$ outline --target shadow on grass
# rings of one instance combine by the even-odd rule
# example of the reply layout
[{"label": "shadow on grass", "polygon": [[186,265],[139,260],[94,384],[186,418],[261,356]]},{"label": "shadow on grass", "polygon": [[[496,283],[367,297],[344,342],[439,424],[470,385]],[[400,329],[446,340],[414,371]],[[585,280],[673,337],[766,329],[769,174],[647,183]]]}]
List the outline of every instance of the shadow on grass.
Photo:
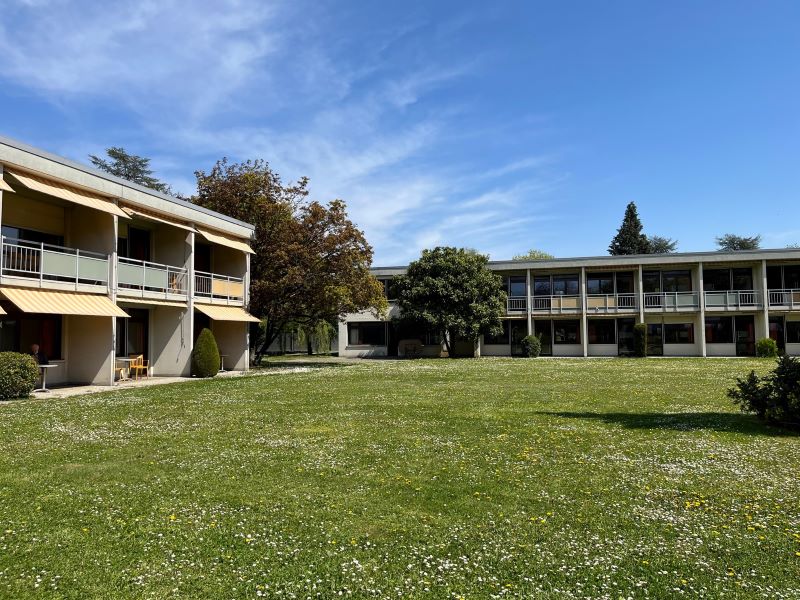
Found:
[{"label": "shadow on grass", "polygon": [[571,419],[596,420],[630,429],[651,430],[672,430],[677,431],[710,430],[724,432],[733,432],[751,435],[776,436],[797,436],[799,432],[792,429],[769,425],[759,420],[754,416],[738,413],[714,412],[652,413],[627,413],[615,412],[609,413],[540,411],[535,414]]}]

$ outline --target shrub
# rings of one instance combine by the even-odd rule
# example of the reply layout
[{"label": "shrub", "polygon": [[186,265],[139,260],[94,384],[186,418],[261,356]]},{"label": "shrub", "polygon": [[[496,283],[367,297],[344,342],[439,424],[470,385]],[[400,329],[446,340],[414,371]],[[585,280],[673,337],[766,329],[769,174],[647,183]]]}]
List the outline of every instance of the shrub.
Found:
[{"label": "shrub", "polygon": [[778,347],[776,341],[770,338],[761,338],[756,345],[756,354],[758,357],[773,358],[777,357],[779,353]]},{"label": "shrub", "polygon": [[647,327],[645,323],[637,323],[634,327],[634,355],[638,357],[646,357],[647,353]]},{"label": "shrub", "polygon": [[39,377],[39,368],[33,357],[28,355],[15,352],[0,352],[0,400],[28,397],[32,392]]},{"label": "shrub", "polygon": [[760,378],[753,370],[746,378],[737,378],[736,387],[729,389],[726,394],[740,407],[742,411],[756,414],[758,418],[771,422],[776,422],[790,424],[800,424],[800,360],[789,356],[784,356],[778,359],[777,367],[771,372]]},{"label": "shrub", "polygon": [[541,335],[527,335],[520,342],[524,356],[534,358],[539,357],[542,348],[541,339]]},{"label": "shrub", "polygon": [[204,328],[201,332],[195,344],[192,354],[191,367],[192,375],[199,377],[213,377],[219,372],[220,366],[220,356],[217,344],[213,334],[208,328]]}]

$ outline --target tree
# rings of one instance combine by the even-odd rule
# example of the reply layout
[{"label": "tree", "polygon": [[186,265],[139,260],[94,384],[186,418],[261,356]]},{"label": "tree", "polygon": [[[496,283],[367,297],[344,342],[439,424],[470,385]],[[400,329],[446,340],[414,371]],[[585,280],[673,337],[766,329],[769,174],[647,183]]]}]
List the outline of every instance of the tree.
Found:
[{"label": "tree", "polygon": [[757,235],[750,237],[744,236],[740,236],[733,234],[727,233],[715,239],[719,251],[731,251],[756,250],[760,248],[761,236]]},{"label": "tree", "polygon": [[650,245],[647,236],[642,232],[643,226],[639,218],[637,209],[634,202],[630,202],[627,206],[622,223],[616,235],[612,240],[608,250],[610,255],[621,255],[644,254],[649,253]]},{"label": "tree", "polygon": [[326,205],[308,201],[307,177],[287,186],[263,159],[231,164],[225,159],[217,162],[210,172],[196,171],[198,190],[192,202],[255,225],[251,266],[250,311],[264,322],[253,330],[254,357],[257,362],[277,336],[291,324],[313,327],[321,321],[336,322],[346,313],[368,310],[379,316],[385,312],[387,305],[382,286],[370,273],[372,251],[363,234],[347,217],[345,203],[337,199]]},{"label": "tree", "polygon": [[527,253],[513,256],[513,260],[546,260],[555,258],[554,256],[544,251],[536,249],[530,249]]},{"label": "tree", "polygon": [[648,245],[648,253],[653,254],[667,254],[675,252],[677,248],[678,241],[662,236],[654,235],[647,237]]},{"label": "tree", "polygon": [[506,297],[500,277],[488,269],[488,257],[452,247],[438,247],[431,250],[424,250],[420,258],[410,264],[405,275],[398,276],[395,280],[398,292],[398,304],[403,320],[425,326],[444,340],[449,356],[455,357],[455,341],[466,340],[476,344],[480,335],[496,335],[502,332],[501,317],[505,311]]},{"label": "tree", "polygon": [[109,147],[106,151],[109,161],[94,155],[89,155],[90,162],[97,168],[113,175],[129,181],[166,194],[172,194],[170,186],[154,177],[149,158],[130,154],[121,147]]}]

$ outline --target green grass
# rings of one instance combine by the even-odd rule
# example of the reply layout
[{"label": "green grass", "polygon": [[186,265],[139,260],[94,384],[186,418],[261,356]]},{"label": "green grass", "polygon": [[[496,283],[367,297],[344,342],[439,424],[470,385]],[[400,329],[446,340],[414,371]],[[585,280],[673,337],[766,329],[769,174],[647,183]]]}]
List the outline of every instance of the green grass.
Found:
[{"label": "green grass", "polygon": [[737,412],[723,394],[734,378],[752,368],[765,372],[771,361],[721,360],[542,360],[483,359],[452,361],[365,361],[357,365],[121,391],[66,400],[42,399],[0,405],[0,597],[290,597],[519,597],[800,597],[800,436],[765,426]]}]

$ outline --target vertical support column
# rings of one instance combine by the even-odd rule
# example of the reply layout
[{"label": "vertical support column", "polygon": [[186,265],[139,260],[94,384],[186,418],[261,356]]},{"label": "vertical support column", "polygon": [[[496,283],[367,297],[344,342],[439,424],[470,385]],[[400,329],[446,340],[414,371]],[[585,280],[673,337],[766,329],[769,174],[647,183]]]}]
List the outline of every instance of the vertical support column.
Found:
[{"label": "vertical support column", "polygon": [[[117,304],[117,297],[118,287],[117,283],[118,245],[119,217],[116,215],[112,215],[113,238],[112,247],[112,252],[110,256],[108,274],[108,290],[109,296],[113,303]],[[117,317],[111,317],[112,320],[111,351],[112,360],[110,362],[110,385],[114,384],[115,369],[116,365],[117,329]]]},{"label": "vertical support column", "polygon": [[527,335],[532,335],[533,331],[532,327],[532,323],[531,286],[531,273],[530,269],[526,269],[526,305],[527,327]]},{"label": "vertical support column", "polygon": [[195,271],[194,264],[195,242],[195,231],[189,231],[187,240],[189,247],[189,254],[186,267],[188,280],[187,283],[187,306],[189,330],[189,349],[190,355],[193,350],[194,340],[194,310],[195,288]]},{"label": "vertical support column", "polygon": [[638,284],[637,297],[639,309],[639,322],[644,324],[644,302],[643,279],[643,268],[640,263],[638,266]]},{"label": "vertical support column", "polygon": [[[0,278],[2,278],[2,274],[4,266],[4,257],[3,242],[1,234],[0,236]],[[3,204],[4,194],[3,190],[0,188],[0,223],[2,223]],[[0,180],[4,179],[3,178],[3,166],[4,165],[0,164]]]},{"label": "vertical support column", "polygon": [[[244,290],[243,293],[244,307],[249,308],[249,296],[250,274],[250,261],[251,255],[246,253],[245,255],[246,261],[245,275],[243,279]],[[245,371],[249,371],[250,361],[250,332],[251,324],[247,322],[246,326],[245,345]]]},{"label": "vertical support column", "polygon": [[769,337],[769,298],[767,274],[767,267],[766,260],[762,258],[761,265],[761,289],[762,287],[761,293],[763,308],[762,314],[763,316],[763,330],[761,336],[756,336],[758,341],[759,337],[764,338]]},{"label": "vertical support column", "polygon": [[699,276],[699,290],[698,290],[700,302],[699,301],[700,311],[700,333],[699,337],[701,346],[701,357],[707,357],[706,339],[705,316],[705,304],[704,281],[704,266],[702,262],[698,264]]},{"label": "vertical support column", "polygon": [[581,266],[580,285],[581,307],[581,332],[582,352],[584,357],[588,357],[588,326],[587,317],[586,276],[586,268]]}]

